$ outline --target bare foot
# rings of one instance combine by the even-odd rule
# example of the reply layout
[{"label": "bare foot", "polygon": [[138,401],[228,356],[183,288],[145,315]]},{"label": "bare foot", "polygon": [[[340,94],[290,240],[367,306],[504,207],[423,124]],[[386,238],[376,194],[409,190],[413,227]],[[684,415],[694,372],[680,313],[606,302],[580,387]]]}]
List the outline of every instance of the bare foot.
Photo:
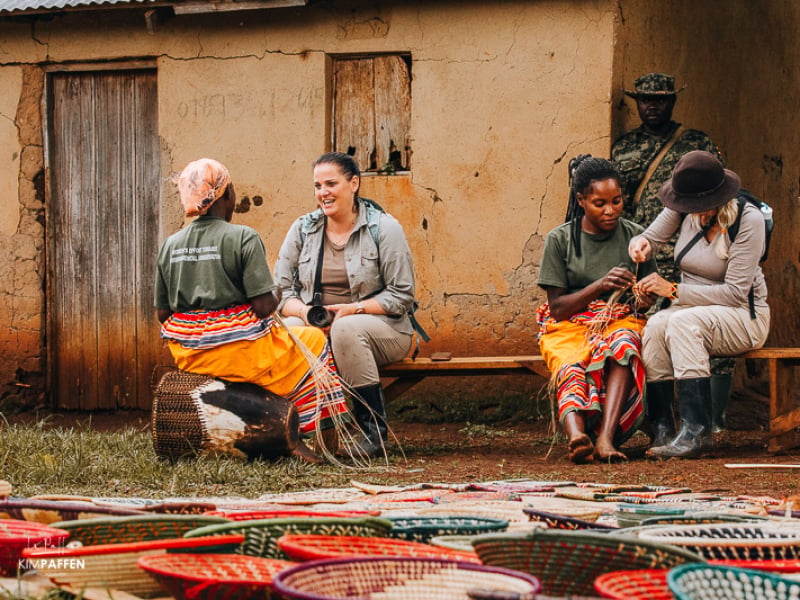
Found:
[{"label": "bare foot", "polygon": [[322,458],[313,452],[302,440],[298,440],[298,444],[292,452],[292,456],[293,456],[311,464],[321,464],[324,462]]},{"label": "bare foot", "polygon": [[609,442],[601,441],[599,438],[595,447],[594,454],[596,460],[604,462],[613,462],[626,461],[629,459],[625,454],[618,450]]},{"label": "bare foot", "polygon": [[581,464],[589,462],[592,462],[595,449],[589,437],[584,432],[569,441],[568,445],[569,459],[576,464]]}]

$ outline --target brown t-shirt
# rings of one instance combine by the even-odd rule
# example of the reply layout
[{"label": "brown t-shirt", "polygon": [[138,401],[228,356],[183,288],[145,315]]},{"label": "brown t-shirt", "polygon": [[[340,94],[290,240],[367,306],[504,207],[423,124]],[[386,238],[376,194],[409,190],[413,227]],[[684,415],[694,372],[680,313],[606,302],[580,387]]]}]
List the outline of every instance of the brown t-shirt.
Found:
[{"label": "brown t-shirt", "polygon": [[345,264],[344,249],[346,245],[337,246],[325,235],[324,242],[324,254],[321,278],[322,300],[323,305],[348,303],[352,301],[349,282]]}]

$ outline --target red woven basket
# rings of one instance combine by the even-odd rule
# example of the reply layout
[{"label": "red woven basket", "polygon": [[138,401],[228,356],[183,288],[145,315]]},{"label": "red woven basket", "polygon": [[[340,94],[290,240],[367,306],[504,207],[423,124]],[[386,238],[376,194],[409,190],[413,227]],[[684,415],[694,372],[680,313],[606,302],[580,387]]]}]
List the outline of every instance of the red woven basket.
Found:
[{"label": "red woven basket", "polygon": [[47,526],[43,524],[12,519],[0,519],[0,575],[9,576],[16,576],[23,549],[28,548],[48,548],[60,545],[70,536],[69,532],[65,530]]},{"label": "red woven basket", "polygon": [[669,589],[666,580],[668,569],[643,569],[641,570],[629,570],[613,571],[597,577],[594,582],[595,590],[604,598],[619,600],[674,600],[674,596]]},{"label": "red woven basket", "polygon": [[789,560],[710,560],[708,564],[715,564],[723,566],[766,571],[774,573],[800,573],[800,560],[795,559]]},{"label": "red woven basket", "polygon": [[269,559],[244,555],[218,554],[166,554],[141,557],[138,561],[138,566],[144,570],[177,600],[242,600],[271,598],[272,576],[295,564],[290,562],[277,559]]},{"label": "red woven basket", "polygon": [[442,547],[433,546],[428,544],[390,538],[316,535],[312,534],[286,534],[278,539],[278,545],[291,560],[302,561],[360,556],[387,556],[440,558],[481,564],[475,552],[465,552]]}]

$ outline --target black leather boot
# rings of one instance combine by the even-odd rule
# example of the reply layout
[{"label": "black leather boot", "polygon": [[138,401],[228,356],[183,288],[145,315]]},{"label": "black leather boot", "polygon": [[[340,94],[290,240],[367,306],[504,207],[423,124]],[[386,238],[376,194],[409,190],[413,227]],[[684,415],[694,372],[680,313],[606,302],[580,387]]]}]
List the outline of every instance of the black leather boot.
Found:
[{"label": "black leather boot", "polygon": [[358,443],[357,453],[363,456],[373,457],[384,453],[387,436],[387,425],[384,398],[380,383],[371,385],[354,388],[359,397],[353,397],[353,410],[355,419],[363,434],[362,438]]},{"label": "black leather boot", "polygon": [[695,457],[712,448],[711,428],[711,400],[710,377],[686,379],[677,379],[677,392],[680,411],[680,430],[675,438],[667,444],[659,447],[652,447],[647,451],[647,455],[660,458],[677,457]]},{"label": "black leather boot", "polygon": [[729,397],[732,383],[732,374],[728,373],[722,374],[712,374],[710,380],[711,386],[712,424],[712,432],[720,432],[725,429],[725,412]]},{"label": "black leather boot", "polygon": [[673,380],[664,380],[646,383],[646,412],[653,431],[652,447],[666,446],[675,436],[675,422],[673,409],[675,385]]}]

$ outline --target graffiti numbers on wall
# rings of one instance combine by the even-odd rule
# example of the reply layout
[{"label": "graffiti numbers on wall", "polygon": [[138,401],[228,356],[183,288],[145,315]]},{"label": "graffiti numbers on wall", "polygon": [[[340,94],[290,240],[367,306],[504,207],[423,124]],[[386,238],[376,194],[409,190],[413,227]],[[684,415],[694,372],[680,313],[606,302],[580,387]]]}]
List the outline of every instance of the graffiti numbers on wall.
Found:
[{"label": "graffiti numbers on wall", "polygon": [[177,113],[179,117],[183,119],[210,118],[216,117],[224,119],[238,119],[244,114],[245,110],[243,95],[235,93],[228,94],[214,94],[185,100],[178,103],[177,108]]}]

